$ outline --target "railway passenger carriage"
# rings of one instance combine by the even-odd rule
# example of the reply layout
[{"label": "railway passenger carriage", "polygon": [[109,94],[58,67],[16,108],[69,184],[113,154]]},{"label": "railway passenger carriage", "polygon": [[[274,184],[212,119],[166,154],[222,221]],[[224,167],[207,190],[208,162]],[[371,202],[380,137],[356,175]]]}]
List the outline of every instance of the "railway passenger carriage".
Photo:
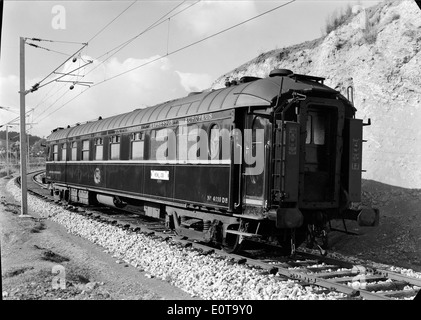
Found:
[{"label": "railway passenger carriage", "polygon": [[243,77],[238,83],[228,82],[226,88],[198,93],[151,107],[66,128],[56,128],[48,138],[48,153],[46,177],[54,194],[67,201],[88,204],[102,203],[119,207],[129,204],[143,207],[146,215],[166,220],[180,234],[194,239],[222,244],[229,251],[234,251],[247,239],[280,244],[288,253],[306,239],[315,242],[317,237],[325,235],[326,223],[335,218],[358,220],[361,225],[377,225],[379,212],[375,209],[363,208],[353,209],[361,199],[362,120],[355,119],[355,107],[338,92],[324,85],[323,78],[295,74],[288,70],[276,69],[267,78]]}]

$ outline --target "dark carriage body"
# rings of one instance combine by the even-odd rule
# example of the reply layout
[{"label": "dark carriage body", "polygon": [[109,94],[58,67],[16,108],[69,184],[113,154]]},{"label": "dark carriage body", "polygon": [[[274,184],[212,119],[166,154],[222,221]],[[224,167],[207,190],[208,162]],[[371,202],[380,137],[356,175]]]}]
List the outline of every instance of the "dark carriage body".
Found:
[{"label": "dark carriage body", "polygon": [[[244,77],[240,83],[222,89],[194,94],[155,106],[55,131],[48,138],[49,150],[46,177],[57,195],[68,200],[87,204],[107,198],[114,204],[129,203],[144,205],[146,214],[151,206],[156,209],[153,214],[162,218],[169,214],[176,218],[175,223],[178,231],[194,238],[212,238],[208,231],[210,221],[221,228],[222,239],[211,239],[223,242],[227,234],[234,234],[237,238],[260,236],[259,227],[270,236],[281,237],[283,229],[294,230],[319,223],[328,221],[337,217],[364,220],[367,224],[376,225],[379,213],[375,210],[354,210],[350,208],[350,202],[359,202],[361,193],[362,121],[355,118],[355,109],[351,103],[336,91],[324,85],[322,78],[294,74],[277,70],[267,78]],[[199,223],[199,229],[192,231],[182,228],[180,217]],[[253,226],[255,231],[242,227],[243,222]]]}]

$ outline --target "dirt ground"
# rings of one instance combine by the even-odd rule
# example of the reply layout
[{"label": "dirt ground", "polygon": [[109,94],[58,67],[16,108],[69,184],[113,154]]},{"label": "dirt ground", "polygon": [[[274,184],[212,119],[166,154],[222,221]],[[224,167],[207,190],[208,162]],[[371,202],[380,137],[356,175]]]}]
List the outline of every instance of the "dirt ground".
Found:
[{"label": "dirt ground", "polygon": [[116,263],[117,259],[106,253],[99,246],[79,237],[67,233],[64,227],[51,221],[37,218],[20,218],[20,206],[5,190],[5,186],[9,180],[0,177],[0,215],[1,237],[1,265],[3,300],[49,300],[53,299],[72,300],[101,300],[105,299],[114,300],[189,300],[193,299],[190,295],[164,281],[148,277],[148,275],[125,263]]},{"label": "dirt ground", "polygon": [[[188,300],[193,298],[183,291],[161,280],[150,278],[144,273],[124,263],[117,264],[115,259],[98,246],[84,239],[67,233],[63,227],[51,221],[37,218],[19,218],[20,210],[19,204],[5,191],[5,186],[9,180],[0,177],[1,269],[2,273],[3,299],[19,300],[40,299],[110,300],[129,299],[154,300]],[[380,209],[380,223],[378,227],[359,227],[354,223],[347,222],[347,229],[359,234],[354,236],[332,230],[329,236],[330,250],[346,255],[351,255],[361,259],[399,266],[421,272],[421,190],[399,188],[372,181],[363,181],[363,203]],[[59,268],[64,267],[65,274],[59,273],[53,275],[53,268]],[[65,280],[65,289],[59,287],[61,274]],[[342,222],[335,222],[332,226],[343,228]]]},{"label": "dirt ground", "polygon": [[[369,180],[363,180],[362,190],[363,204],[369,206],[378,208],[380,211],[380,219],[379,226],[375,227],[359,227],[353,222],[347,222],[347,230],[357,232],[359,235],[349,235],[335,231],[330,233],[329,242],[332,250],[347,255],[352,255],[362,259],[412,269],[419,272],[421,271],[421,189],[408,189],[392,186]],[[335,227],[343,229],[342,221],[336,221]]]}]

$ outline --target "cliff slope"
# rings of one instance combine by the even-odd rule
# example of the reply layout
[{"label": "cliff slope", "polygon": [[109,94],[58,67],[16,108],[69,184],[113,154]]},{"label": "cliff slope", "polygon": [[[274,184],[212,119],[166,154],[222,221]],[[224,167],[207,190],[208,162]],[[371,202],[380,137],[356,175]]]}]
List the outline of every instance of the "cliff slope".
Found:
[{"label": "cliff slope", "polygon": [[357,117],[367,122],[370,117],[373,125],[364,127],[364,139],[369,140],[364,144],[363,155],[364,178],[396,186],[408,188],[421,188],[421,71],[421,10],[413,0],[384,2],[365,10],[353,8],[353,13],[345,23],[322,38],[285,48],[273,50],[260,55],[254,59],[217,79],[212,86],[213,89],[223,87],[226,78],[238,79],[245,75],[263,77],[267,76],[272,69],[279,68],[291,69],[295,73],[326,77],[325,84],[339,91],[346,96],[348,86],[354,86],[354,105],[358,109]]}]

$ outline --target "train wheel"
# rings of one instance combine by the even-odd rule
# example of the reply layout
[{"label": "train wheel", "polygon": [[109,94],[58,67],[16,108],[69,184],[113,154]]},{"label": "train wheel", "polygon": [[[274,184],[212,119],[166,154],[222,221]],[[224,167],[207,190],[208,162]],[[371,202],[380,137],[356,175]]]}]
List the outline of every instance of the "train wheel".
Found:
[{"label": "train wheel", "polygon": [[326,226],[321,227],[319,226],[315,226],[314,224],[308,225],[307,240],[307,248],[311,249],[315,247],[319,247],[325,250],[328,249],[328,231]]},{"label": "train wheel", "polygon": [[328,232],[324,229],[322,232],[321,239],[322,237],[322,243],[321,247],[326,250],[326,248],[327,250],[329,245],[328,238]]},{"label": "train wheel", "polygon": [[[225,252],[229,253],[233,253],[237,252],[241,249],[243,242],[239,235],[229,233],[228,232],[223,240],[222,247],[222,248]],[[228,229],[231,230],[238,230],[238,225],[236,226],[229,226]]]},{"label": "train wheel", "polygon": [[[278,244],[282,247],[281,254],[286,256],[294,254],[296,249],[306,240],[306,230],[301,227],[300,228],[287,230],[286,231],[284,235],[279,237],[278,240]],[[295,238],[295,241],[292,241],[293,237]]]}]

